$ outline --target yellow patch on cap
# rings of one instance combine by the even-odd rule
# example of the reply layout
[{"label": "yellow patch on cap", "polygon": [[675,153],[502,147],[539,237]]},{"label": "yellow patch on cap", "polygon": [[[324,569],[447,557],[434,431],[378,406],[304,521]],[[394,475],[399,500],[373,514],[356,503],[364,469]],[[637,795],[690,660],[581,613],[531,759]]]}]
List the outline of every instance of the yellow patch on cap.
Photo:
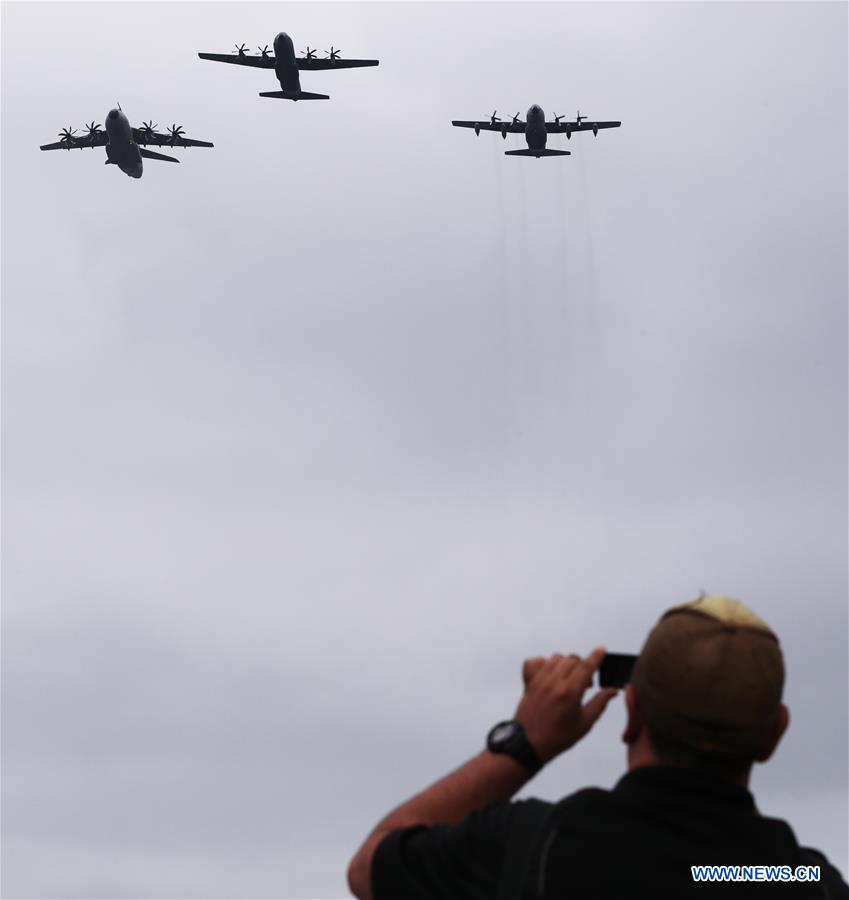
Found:
[{"label": "yellow patch on cap", "polygon": [[689,611],[698,612],[712,617],[724,623],[761,629],[773,635],[772,629],[759,617],[740,601],[730,597],[719,595],[704,595],[697,599],[672,607],[666,614],[682,611]]}]

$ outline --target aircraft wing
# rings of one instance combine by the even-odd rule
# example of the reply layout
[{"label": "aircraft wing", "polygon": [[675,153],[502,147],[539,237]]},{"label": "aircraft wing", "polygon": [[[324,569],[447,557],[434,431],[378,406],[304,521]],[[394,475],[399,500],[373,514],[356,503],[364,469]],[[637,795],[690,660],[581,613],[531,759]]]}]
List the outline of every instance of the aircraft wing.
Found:
[{"label": "aircraft wing", "polygon": [[144,146],[148,145],[161,146],[170,143],[170,136],[166,134],[155,132],[150,132],[145,129],[132,127],[133,140],[136,144]]},{"label": "aircraft wing", "polygon": [[478,121],[452,120],[452,125],[456,127],[472,128],[478,131],[482,130],[503,133],[525,134],[525,123],[518,123],[514,125],[510,122],[502,122]]},{"label": "aircraft wing", "polygon": [[296,59],[296,63],[299,70],[306,71],[326,70],[348,68],[379,66],[379,60],[365,59],[344,59],[340,58],[332,59],[321,59],[301,57]]},{"label": "aircraft wing", "polygon": [[621,127],[621,121],[609,121],[601,122],[583,121],[579,122],[575,121],[569,122],[559,121],[561,122],[546,122],[546,129],[548,133],[573,133],[581,131],[596,131],[609,128]]},{"label": "aircraft wing", "polygon": [[265,69],[273,69],[275,66],[276,59],[273,55],[269,54],[265,56],[260,55],[254,56],[250,56],[246,54],[225,54],[205,53],[198,53],[199,58],[209,60],[239,65]]},{"label": "aircraft wing", "polygon": [[143,146],[147,145],[165,147],[213,147],[214,143],[184,137],[182,134],[173,139],[169,133],[149,132],[146,129],[132,128],[134,142]]},{"label": "aircraft wing", "polygon": [[164,144],[164,146],[173,147],[205,147],[209,148],[214,147],[214,143],[180,136],[172,143],[170,136]]},{"label": "aircraft wing", "polygon": [[40,150],[73,149],[81,149],[105,146],[108,142],[108,135],[104,132],[100,131],[91,136],[76,136],[69,139],[65,139],[52,143],[40,146]]}]

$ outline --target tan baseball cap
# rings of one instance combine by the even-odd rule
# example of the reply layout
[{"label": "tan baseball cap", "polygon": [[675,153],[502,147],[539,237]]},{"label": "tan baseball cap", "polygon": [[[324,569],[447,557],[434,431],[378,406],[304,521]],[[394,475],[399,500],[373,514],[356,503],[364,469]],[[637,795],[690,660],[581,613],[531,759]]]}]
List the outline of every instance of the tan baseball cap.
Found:
[{"label": "tan baseball cap", "polygon": [[770,627],[739,601],[725,596],[710,595],[676,606],[665,612],[648,636],[634,668],[631,682],[640,714],[651,731],[678,746],[710,758],[730,760],[751,760],[757,757],[779,711],[784,681],[784,664],[778,640]]}]

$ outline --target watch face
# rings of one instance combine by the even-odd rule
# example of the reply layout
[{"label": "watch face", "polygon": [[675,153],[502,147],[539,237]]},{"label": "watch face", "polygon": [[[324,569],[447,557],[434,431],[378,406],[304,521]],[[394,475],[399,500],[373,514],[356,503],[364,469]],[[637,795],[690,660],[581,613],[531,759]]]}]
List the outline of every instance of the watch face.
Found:
[{"label": "watch face", "polygon": [[516,725],[512,722],[504,722],[494,727],[490,734],[490,742],[495,745],[500,745],[510,740],[516,732]]}]

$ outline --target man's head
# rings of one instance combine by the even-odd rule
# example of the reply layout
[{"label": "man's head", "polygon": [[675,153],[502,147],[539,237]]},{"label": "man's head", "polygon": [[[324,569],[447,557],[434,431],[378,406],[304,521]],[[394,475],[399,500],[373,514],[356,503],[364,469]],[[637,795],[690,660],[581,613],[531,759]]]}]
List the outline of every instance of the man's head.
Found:
[{"label": "man's head", "polygon": [[783,660],[777,637],[764,622],[737,600],[719,596],[706,596],[668,610],[650,632],[636,664],[626,696],[628,707],[628,723],[623,738],[628,744],[631,766],[646,764],[652,754],[660,762],[713,771],[739,778],[746,775],[753,761],[764,761],[771,755],[788,723],[787,709],[781,703],[784,675]]}]

